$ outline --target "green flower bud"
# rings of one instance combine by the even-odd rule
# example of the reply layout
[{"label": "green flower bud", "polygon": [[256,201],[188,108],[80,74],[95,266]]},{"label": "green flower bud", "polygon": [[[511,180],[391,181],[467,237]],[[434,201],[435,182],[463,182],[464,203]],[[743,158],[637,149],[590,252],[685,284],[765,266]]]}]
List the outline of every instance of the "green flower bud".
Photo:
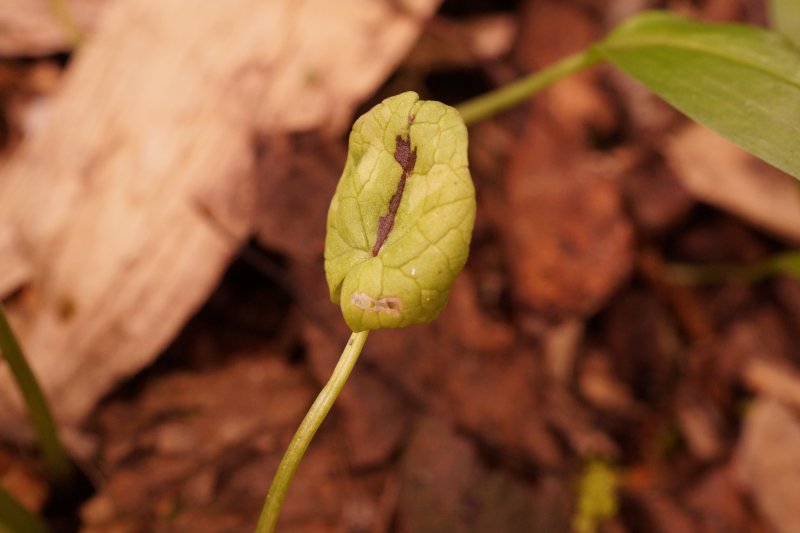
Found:
[{"label": "green flower bud", "polygon": [[466,261],[475,217],[475,194],[468,167],[466,127],[455,108],[433,101],[421,101],[415,92],[406,92],[383,101],[357,120],[350,135],[347,161],[328,212],[325,251],[325,271],[332,301],[340,305],[346,322],[353,331],[407,326],[434,320],[446,304],[453,283]]}]

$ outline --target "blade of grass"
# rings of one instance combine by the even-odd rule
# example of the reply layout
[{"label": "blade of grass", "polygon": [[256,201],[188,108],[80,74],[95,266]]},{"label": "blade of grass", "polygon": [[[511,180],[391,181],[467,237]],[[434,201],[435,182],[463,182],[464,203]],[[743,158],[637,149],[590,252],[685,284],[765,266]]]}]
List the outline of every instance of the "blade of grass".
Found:
[{"label": "blade of grass", "polygon": [[45,522],[39,517],[28,510],[14,499],[7,491],[0,487],[0,531],[7,531],[13,533],[48,533],[49,529]]},{"label": "blade of grass", "polygon": [[672,283],[695,285],[715,284],[732,282],[741,283],[755,283],[771,277],[781,275],[794,277],[800,281],[800,252],[787,252],[768,257],[762,261],[751,265],[723,264],[708,264],[704,265],[673,263],[666,265],[664,272],[666,280]]},{"label": "blade of grass", "polygon": [[59,438],[51,412],[37,380],[30,367],[7,319],[2,306],[0,306],[0,349],[22,394],[28,410],[30,418],[38,437],[44,463],[51,481],[56,484],[63,483],[69,479],[72,473],[72,464]]}]

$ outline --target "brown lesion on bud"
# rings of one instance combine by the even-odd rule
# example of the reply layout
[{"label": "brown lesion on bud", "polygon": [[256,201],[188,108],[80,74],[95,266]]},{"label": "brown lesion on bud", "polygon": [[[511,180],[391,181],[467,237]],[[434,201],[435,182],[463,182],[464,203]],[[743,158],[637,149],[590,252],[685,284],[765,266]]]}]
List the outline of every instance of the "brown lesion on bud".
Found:
[{"label": "brown lesion on bud", "polygon": [[[376,240],[372,250],[372,256],[377,256],[380,249],[386,240],[393,227],[405,187],[406,181],[415,168],[417,150],[411,146],[410,133],[405,139],[400,135],[396,136],[395,160],[399,163],[402,169],[402,173],[395,192],[390,199],[389,204],[388,212],[385,216],[380,216],[378,222],[378,228]],[[413,123],[414,115],[409,115],[409,124]]]},{"label": "brown lesion on bud", "polygon": [[375,298],[363,292],[355,292],[351,298],[351,302],[358,308],[364,311],[377,313],[381,313],[393,316],[399,316],[402,310],[402,301],[396,297],[391,297]]}]

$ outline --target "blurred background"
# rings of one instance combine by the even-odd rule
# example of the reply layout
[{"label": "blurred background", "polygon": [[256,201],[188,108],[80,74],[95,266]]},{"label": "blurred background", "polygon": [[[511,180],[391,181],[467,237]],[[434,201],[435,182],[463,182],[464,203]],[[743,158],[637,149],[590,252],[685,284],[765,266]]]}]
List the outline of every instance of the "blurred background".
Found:
[{"label": "blurred background", "polygon": [[[83,476],[64,494],[50,494],[22,403],[5,367],[0,368],[0,484],[62,532],[251,531],[279,459],[308,406],[328,377],[349,334],[337,307],[329,301],[322,260],[326,210],[345,160],[349,127],[356,117],[384,98],[406,90],[453,105],[520,78],[592,43],[633,13],[650,8],[668,9],[707,20],[769,24],[762,0],[339,0],[202,0],[3,0],[0,14],[0,294]],[[800,281],[789,276],[756,276],[753,269],[800,243],[800,191],[797,182],[680,115],[637,83],[605,64],[562,81],[525,104],[470,127],[470,158],[479,211],[469,260],[440,319],[428,325],[372,334],[345,390],[318,434],[287,496],[279,532],[800,532]]]}]

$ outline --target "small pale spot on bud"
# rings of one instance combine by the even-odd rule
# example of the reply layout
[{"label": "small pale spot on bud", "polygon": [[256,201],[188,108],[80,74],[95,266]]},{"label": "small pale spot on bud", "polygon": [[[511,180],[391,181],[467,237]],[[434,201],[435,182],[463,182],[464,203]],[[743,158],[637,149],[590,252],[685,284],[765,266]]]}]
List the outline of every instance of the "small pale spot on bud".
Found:
[{"label": "small pale spot on bud", "polygon": [[351,296],[351,301],[355,306],[364,311],[388,314],[394,316],[398,316],[402,308],[402,303],[400,299],[395,297],[386,297],[376,299],[366,293],[360,292],[356,292]]}]

